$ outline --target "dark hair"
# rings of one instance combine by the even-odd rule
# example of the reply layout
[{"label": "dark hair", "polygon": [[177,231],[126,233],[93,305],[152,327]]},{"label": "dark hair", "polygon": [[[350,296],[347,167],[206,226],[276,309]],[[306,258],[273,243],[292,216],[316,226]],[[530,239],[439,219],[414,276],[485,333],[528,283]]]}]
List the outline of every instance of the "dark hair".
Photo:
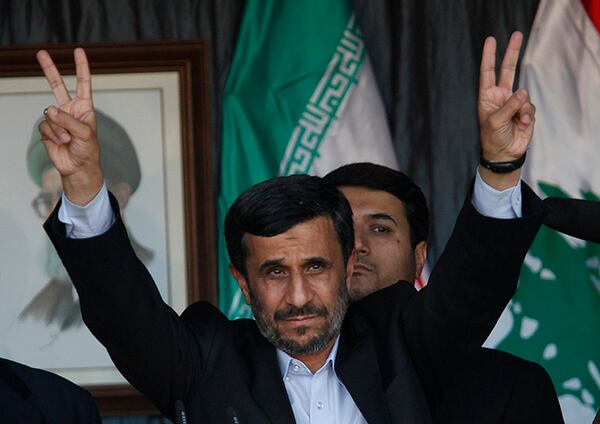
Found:
[{"label": "dark hair", "polygon": [[405,174],[387,167],[371,163],[354,163],[337,168],[323,178],[338,187],[347,186],[365,187],[371,189],[385,191],[395,196],[403,203],[410,228],[410,238],[413,249],[420,241],[427,241],[429,230],[429,213],[425,196],[417,185]]},{"label": "dark hair", "polygon": [[328,216],[332,219],[338,240],[341,246],[344,263],[348,261],[354,246],[354,238],[351,208],[343,194],[333,185],[319,177],[304,175],[291,175],[293,176],[276,177],[250,187],[237,198],[229,209],[225,219],[225,237],[229,256],[232,264],[238,271],[247,277],[245,262],[248,253],[244,241],[245,234],[269,237],[283,233],[295,225],[320,216]]}]

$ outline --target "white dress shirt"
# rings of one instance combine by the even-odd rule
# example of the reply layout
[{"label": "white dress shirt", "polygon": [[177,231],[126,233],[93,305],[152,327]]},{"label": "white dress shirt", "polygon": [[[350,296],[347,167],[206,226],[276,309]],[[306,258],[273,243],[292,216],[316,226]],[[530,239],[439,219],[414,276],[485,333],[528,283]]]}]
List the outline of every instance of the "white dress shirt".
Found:
[{"label": "white dress shirt", "polygon": [[[346,388],[336,375],[334,366],[338,348],[339,336],[324,365],[314,374],[300,361],[277,349],[277,354],[280,370],[296,422],[302,424],[360,424],[366,422],[360,411]],[[115,221],[105,184],[102,189],[92,201],[83,207],[72,204],[63,194],[58,216],[59,220],[65,224],[67,236],[71,238],[86,238],[99,235],[107,231]],[[520,182],[514,187],[499,192],[486,184],[477,172],[471,202],[478,212],[486,216],[503,219],[518,217],[522,216]]]},{"label": "white dress shirt", "polygon": [[293,411],[296,423],[301,424],[360,424],[367,423],[348,391],[335,372],[335,362],[339,341],[339,335],[324,365],[313,374],[304,363],[277,349],[277,355],[279,366],[284,383]]}]

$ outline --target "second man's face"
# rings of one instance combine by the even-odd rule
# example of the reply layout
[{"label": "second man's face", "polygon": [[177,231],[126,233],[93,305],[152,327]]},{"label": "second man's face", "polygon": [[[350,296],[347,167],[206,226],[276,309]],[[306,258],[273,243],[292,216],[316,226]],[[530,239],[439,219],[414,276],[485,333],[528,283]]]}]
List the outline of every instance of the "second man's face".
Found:
[{"label": "second man's face", "polygon": [[357,256],[352,277],[351,298],[357,300],[373,292],[386,287],[400,280],[412,282],[419,276],[426,257],[426,242],[422,242],[417,245],[416,249],[412,247],[410,239],[410,228],[403,203],[397,198],[388,192],[361,187],[347,186],[338,187],[347,198],[352,208],[355,236],[355,247]]}]

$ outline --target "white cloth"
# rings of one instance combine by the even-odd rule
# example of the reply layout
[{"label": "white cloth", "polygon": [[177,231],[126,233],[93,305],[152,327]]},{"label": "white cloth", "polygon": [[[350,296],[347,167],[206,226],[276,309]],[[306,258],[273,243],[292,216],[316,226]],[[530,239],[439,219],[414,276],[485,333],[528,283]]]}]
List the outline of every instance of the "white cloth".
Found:
[{"label": "white cloth", "polygon": [[477,170],[472,199],[471,200],[473,205],[479,213],[485,216],[502,219],[508,219],[518,217],[522,217],[522,204],[521,202],[522,196],[520,188],[520,182],[515,186],[505,190],[501,191],[496,190],[484,182]]},{"label": "white cloth", "polygon": [[66,236],[75,239],[90,238],[104,233],[112,226],[115,221],[115,217],[111,206],[105,182],[98,194],[86,205],[82,207],[71,203],[63,192],[61,207],[59,208],[58,217],[61,222],[65,224]]},{"label": "white cloth", "polygon": [[[277,354],[280,370],[296,421],[300,424],[318,424],[322,423],[333,424],[361,424],[366,422],[360,411],[346,388],[336,375],[334,366],[339,342],[338,338],[324,365],[314,374],[300,361],[279,350]],[[115,220],[115,216],[110,204],[106,184],[94,199],[84,207],[80,207],[68,201],[64,195],[58,216],[60,221],[65,224],[67,236],[71,238],[84,238],[96,236],[108,230]],[[495,218],[506,219],[521,216],[521,196],[520,183],[515,187],[502,191],[498,191],[487,185],[477,172],[471,202],[480,214]]]}]

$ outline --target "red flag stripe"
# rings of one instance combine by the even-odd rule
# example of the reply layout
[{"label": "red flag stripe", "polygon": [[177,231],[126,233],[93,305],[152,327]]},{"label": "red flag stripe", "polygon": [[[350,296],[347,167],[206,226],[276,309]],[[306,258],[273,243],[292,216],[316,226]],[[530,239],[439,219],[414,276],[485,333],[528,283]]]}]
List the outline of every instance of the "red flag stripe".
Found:
[{"label": "red flag stripe", "polygon": [[600,0],[581,0],[590,18],[594,24],[597,30],[600,32]]}]

